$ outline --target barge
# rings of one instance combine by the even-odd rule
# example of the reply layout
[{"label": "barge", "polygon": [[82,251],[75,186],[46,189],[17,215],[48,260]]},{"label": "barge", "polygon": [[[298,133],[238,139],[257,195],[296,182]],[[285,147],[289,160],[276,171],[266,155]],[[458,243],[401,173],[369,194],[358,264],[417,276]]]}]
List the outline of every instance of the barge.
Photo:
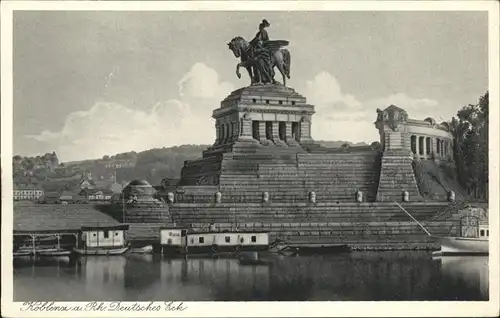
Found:
[{"label": "barge", "polygon": [[267,232],[253,231],[212,231],[203,232],[197,231],[191,232],[185,228],[174,228],[162,227],[160,230],[160,243],[163,253],[171,255],[202,254],[207,254],[211,255],[220,254],[237,254],[241,252],[260,252],[269,251],[269,235]]}]

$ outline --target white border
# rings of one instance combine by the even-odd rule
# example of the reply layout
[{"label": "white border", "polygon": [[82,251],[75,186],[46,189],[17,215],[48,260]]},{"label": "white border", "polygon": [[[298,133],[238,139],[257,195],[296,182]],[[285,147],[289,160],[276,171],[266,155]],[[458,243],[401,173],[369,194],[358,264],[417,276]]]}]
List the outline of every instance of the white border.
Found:
[{"label": "white border", "polygon": [[[91,1],[43,1],[37,2],[1,1],[1,129],[2,205],[2,250],[7,252],[2,253],[2,315],[10,317],[68,317],[74,315],[79,316],[98,317],[171,316],[199,317],[216,316],[250,317],[259,316],[317,316],[352,316],[397,317],[452,316],[456,317],[481,316],[498,316],[499,312],[499,243],[499,174],[498,166],[499,160],[498,143],[499,129],[498,125],[499,115],[499,6],[497,1],[302,1],[213,1],[166,2],[150,1],[145,2]],[[488,11],[489,31],[490,152],[489,156],[490,186],[489,192],[490,228],[490,302],[353,302],[349,301],[339,302],[184,302],[190,308],[183,312],[162,312],[158,313],[136,312],[87,312],[83,313],[73,312],[68,313],[48,312],[20,312],[21,303],[13,303],[12,282],[12,254],[7,251],[12,250],[12,208],[12,102],[13,88],[12,35],[13,10],[76,10],[153,11],[191,10],[204,11],[279,11],[283,10],[296,11],[475,11]],[[77,304],[58,302],[57,305]]]}]

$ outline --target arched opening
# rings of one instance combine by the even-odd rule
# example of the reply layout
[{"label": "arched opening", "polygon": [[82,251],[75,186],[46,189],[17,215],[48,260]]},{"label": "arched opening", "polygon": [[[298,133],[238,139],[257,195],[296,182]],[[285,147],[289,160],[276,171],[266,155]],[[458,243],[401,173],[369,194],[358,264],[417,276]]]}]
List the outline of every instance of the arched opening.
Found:
[{"label": "arched opening", "polygon": [[436,138],[436,152],[439,156],[441,152],[441,140],[438,138]]},{"label": "arched opening", "polygon": [[279,122],[279,136],[280,140],[286,140],[286,123],[284,122]]},{"label": "arched opening", "polygon": [[257,121],[252,121],[252,138],[258,140],[259,138],[259,122]]},{"label": "arched opening", "polygon": [[417,141],[416,140],[417,137],[414,135],[413,134],[410,138],[411,150],[413,154],[416,154],[416,147],[417,149],[416,145]]},{"label": "arched opening", "polygon": [[421,155],[423,155],[424,151],[424,138],[422,137],[418,137],[418,148],[419,152],[417,152]]},{"label": "arched opening", "polygon": [[426,137],[426,154],[430,154],[431,152],[431,139],[430,137]]}]

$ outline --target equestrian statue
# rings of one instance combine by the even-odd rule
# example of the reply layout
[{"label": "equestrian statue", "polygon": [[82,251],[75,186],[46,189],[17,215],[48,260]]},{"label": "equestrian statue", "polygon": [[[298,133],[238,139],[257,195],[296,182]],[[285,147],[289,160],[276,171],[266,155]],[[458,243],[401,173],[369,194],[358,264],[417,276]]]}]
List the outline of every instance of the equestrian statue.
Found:
[{"label": "equestrian statue", "polygon": [[246,68],[250,77],[251,85],[268,84],[279,84],[274,78],[275,75],[274,68],[277,67],[281,74],[283,79],[283,85],[286,86],[286,78],[290,79],[290,64],[291,58],[289,50],[283,47],[290,43],[284,40],[270,40],[266,28],[270,26],[269,22],[265,19],[260,23],[258,32],[252,41],[248,42],[243,38],[239,36],[234,38],[227,44],[230,50],[232,51],[236,58],[240,58],[240,62],[236,67],[236,75],[241,79],[240,67]]}]

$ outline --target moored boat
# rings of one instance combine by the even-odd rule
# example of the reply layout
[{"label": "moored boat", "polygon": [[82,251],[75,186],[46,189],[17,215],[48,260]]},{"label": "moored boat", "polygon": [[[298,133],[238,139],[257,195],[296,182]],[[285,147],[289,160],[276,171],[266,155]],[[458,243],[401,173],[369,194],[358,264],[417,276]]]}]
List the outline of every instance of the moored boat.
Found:
[{"label": "moored boat", "polygon": [[75,253],[81,255],[122,255],[130,248],[125,238],[124,232],[128,229],[128,225],[113,225],[111,226],[104,226],[82,227],[77,247],[73,248]]},{"label": "moored boat", "polygon": [[440,238],[441,244],[441,250],[433,253],[434,256],[461,255],[489,255],[489,230],[487,221],[480,222],[477,227],[477,220],[471,221],[469,220],[470,225],[462,231],[463,236],[452,237],[452,236]]},{"label": "moored boat", "polygon": [[134,247],[129,249],[130,254],[131,253],[144,254],[148,254],[153,253],[153,246],[151,245],[146,245],[142,247]]},{"label": "moored boat", "polygon": [[479,238],[457,237],[441,237],[441,250],[433,253],[433,255],[439,255],[443,256],[450,255],[489,255],[489,242],[488,238]]},{"label": "moored boat", "polygon": [[128,246],[123,246],[125,247],[113,248],[94,247],[92,248],[76,248],[75,247],[74,252],[80,255],[121,255],[125,253],[128,249]]},{"label": "moored boat", "polygon": [[177,254],[199,254],[210,255],[237,254],[241,252],[264,251],[269,251],[269,235],[267,232],[253,231],[215,231],[214,229],[205,232],[199,231],[191,231],[181,228],[165,228],[160,228],[160,242],[163,253],[172,255]]},{"label": "moored boat", "polygon": [[70,249],[61,249],[53,248],[51,249],[47,249],[37,250],[36,253],[37,256],[45,257],[60,256],[68,256],[72,254],[74,250]]}]

